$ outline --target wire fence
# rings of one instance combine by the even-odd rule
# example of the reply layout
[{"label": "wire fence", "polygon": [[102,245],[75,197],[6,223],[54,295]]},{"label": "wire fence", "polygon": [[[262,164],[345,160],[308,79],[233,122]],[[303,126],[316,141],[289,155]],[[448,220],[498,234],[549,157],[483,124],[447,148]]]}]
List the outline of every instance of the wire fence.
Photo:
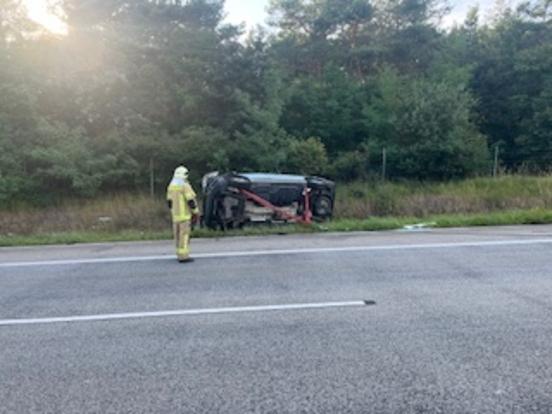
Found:
[{"label": "wire fence", "polygon": [[[488,164],[487,173],[482,174],[494,177],[498,177],[505,174],[518,174],[539,175],[552,173],[552,149],[546,150],[519,151],[506,148],[500,145],[494,145],[491,149],[491,156]],[[392,152],[387,148],[382,148],[374,164],[372,156],[371,169],[374,176],[376,174],[384,181],[392,177],[391,173],[394,168],[393,162],[399,155]]]}]

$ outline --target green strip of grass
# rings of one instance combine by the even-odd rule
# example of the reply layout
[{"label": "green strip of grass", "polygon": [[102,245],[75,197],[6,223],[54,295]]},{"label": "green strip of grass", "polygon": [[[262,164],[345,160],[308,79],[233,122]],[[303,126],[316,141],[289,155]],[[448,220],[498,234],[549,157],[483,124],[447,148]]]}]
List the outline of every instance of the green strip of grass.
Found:
[{"label": "green strip of grass", "polygon": [[92,243],[111,242],[134,241],[164,240],[171,237],[170,232],[150,232],[132,231],[112,232],[90,231],[82,231],[80,232],[65,232],[44,234],[24,235],[0,235],[0,247],[19,246],[48,245],[61,244],[72,245],[70,244]]},{"label": "green strip of grass", "polygon": [[[309,226],[294,225],[265,227],[261,226],[223,232],[203,229],[195,230],[193,234],[193,238],[207,238],[243,236],[280,235],[305,233],[328,232],[377,231],[399,229],[409,225],[427,223],[436,228],[533,224],[552,224],[552,210],[544,209],[497,212],[481,214],[458,214],[438,215],[424,218],[408,217],[374,217],[362,220],[356,219],[340,219],[326,223]],[[21,246],[110,242],[164,240],[172,238],[170,231],[162,232],[144,232],[131,230],[119,232],[95,232],[91,231],[45,234],[29,235],[0,235],[0,247]]]}]

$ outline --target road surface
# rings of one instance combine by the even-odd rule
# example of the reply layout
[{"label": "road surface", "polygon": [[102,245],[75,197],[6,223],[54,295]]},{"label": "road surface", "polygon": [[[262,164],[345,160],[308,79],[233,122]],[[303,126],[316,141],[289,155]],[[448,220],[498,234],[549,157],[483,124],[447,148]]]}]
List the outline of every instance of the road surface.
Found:
[{"label": "road surface", "polygon": [[173,260],[171,242],[101,244],[79,246],[0,249],[0,413],[464,413],[551,413],[552,405],[552,226],[518,226],[500,228],[285,236],[193,241],[196,262],[183,265]]}]

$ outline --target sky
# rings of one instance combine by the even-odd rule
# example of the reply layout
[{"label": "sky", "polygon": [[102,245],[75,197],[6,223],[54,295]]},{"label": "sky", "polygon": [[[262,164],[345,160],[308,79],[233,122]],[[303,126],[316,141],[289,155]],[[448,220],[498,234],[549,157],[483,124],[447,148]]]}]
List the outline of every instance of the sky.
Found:
[{"label": "sky", "polygon": [[[227,20],[233,23],[240,23],[245,22],[249,29],[257,24],[261,24],[265,22],[267,16],[266,9],[270,0],[226,0]],[[455,22],[460,23],[463,21],[466,14],[472,6],[479,5],[482,18],[492,7],[495,0],[456,0],[449,0],[453,10],[450,15],[445,18],[444,24],[448,27],[452,26]]]},{"label": "sky", "polygon": [[258,24],[264,24],[267,16],[266,9],[269,3],[269,0],[226,0],[226,4],[227,20],[232,23],[240,23],[245,22],[249,29]]},{"label": "sky", "polygon": [[[267,15],[267,8],[270,0],[226,0],[226,5],[227,21],[237,24],[244,23],[249,30],[257,25],[266,23]],[[67,28],[63,20],[56,16],[47,6],[51,0],[24,0],[23,2],[28,10],[29,17],[53,33],[62,35],[67,33]],[[453,10],[444,20],[445,27],[450,27],[457,23],[462,23],[467,12],[471,7],[479,4],[482,18],[486,15],[493,6],[495,0],[449,0]],[[506,3],[509,1],[500,0]]]}]

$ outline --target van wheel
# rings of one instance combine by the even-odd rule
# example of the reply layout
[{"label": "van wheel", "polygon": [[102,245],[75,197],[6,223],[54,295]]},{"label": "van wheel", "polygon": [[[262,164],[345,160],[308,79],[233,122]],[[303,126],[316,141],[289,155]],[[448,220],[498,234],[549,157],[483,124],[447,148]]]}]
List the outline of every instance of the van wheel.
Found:
[{"label": "van wheel", "polygon": [[314,200],[313,207],[313,212],[316,217],[322,219],[326,219],[331,217],[332,213],[332,200],[329,196],[325,195],[321,195]]}]

